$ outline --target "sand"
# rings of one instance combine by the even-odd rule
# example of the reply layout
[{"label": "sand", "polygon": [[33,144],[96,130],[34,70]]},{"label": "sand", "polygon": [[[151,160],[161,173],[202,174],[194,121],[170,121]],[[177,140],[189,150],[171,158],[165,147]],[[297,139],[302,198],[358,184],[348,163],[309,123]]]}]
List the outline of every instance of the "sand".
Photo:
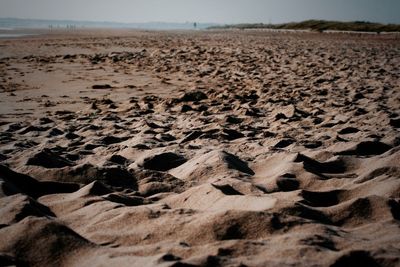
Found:
[{"label": "sand", "polygon": [[336,266],[400,266],[400,38],[395,34],[376,35],[326,33],[249,31],[196,31],[166,32],[122,30],[56,30],[44,34],[0,41],[0,266]]}]

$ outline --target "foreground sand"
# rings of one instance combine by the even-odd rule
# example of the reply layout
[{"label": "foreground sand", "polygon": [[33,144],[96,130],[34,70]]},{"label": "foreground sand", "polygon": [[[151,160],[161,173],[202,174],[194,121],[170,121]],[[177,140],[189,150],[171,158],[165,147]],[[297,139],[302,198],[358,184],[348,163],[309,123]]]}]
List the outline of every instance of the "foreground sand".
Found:
[{"label": "foreground sand", "polygon": [[38,266],[400,266],[400,70],[400,40],[398,35],[366,35],[262,32],[256,31],[200,32],[77,31],[70,33],[54,32],[49,35],[10,40],[0,40],[0,180],[0,265]]}]

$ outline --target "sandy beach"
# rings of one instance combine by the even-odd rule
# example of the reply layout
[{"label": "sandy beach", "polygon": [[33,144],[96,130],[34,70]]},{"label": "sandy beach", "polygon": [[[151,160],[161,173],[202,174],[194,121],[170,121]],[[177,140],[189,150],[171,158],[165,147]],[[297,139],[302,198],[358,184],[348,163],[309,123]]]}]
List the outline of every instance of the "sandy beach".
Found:
[{"label": "sandy beach", "polygon": [[400,266],[400,34],[362,34],[264,31],[258,30],[167,31],[102,30],[40,31],[38,35],[0,39],[0,266],[270,266]]}]

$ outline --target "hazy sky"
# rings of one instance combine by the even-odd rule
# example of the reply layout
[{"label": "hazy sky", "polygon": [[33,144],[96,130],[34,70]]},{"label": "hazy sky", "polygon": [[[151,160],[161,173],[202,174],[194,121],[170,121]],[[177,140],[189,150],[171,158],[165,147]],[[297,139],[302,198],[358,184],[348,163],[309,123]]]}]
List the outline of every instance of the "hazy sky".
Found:
[{"label": "hazy sky", "polygon": [[41,19],[63,19],[124,22],[148,22],[152,21],[175,22],[190,22],[194,21],[201,22],[232,23],[251,22],[278,23],[311,19],[348,20],[363,20],[387,23],[400,23],[400,0],[0,0],[0,17],[36,18]]}]

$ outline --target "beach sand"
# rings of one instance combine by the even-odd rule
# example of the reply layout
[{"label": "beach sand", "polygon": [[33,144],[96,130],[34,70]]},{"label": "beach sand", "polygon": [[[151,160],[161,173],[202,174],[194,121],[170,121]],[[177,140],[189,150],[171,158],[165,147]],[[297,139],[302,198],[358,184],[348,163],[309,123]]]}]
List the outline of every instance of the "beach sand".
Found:
[{"label": "beach sand", "polygon": [[357,34],[251,31],[177,31],[87,30],[70,31],[54,30],[45,34],[0,40],[0,266],[336,266],[400,266],[400,38],[398,34]]}]

